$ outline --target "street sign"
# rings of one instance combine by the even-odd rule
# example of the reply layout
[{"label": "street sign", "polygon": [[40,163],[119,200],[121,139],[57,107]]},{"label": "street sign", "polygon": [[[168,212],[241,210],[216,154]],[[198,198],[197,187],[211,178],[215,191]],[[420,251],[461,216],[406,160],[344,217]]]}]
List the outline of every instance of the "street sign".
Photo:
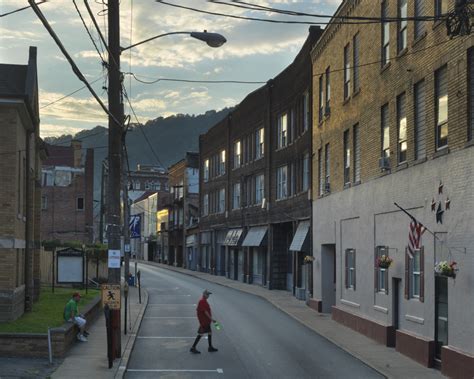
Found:
[{"label": "street sign", "polygon": [[120,263],[121,258],[121,254],[120,250],[108,250],[108,267],[111,268],[119,268],[121,267]]},{"label": "street sign", "polygon": [[101,288],[102,288],[102,306],[108,305],[110,309],[115,310],[119,310],[121,305],[121,301],[120,284],[103,284]]}]

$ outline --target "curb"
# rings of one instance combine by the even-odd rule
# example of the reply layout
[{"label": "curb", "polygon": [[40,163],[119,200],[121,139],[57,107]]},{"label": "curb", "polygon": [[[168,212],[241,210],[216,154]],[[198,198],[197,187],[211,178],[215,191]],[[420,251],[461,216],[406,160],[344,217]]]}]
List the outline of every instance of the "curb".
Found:
[{"label": "curb", "polygon": [[122,379],[128,367],[130,355],[133,350],[136,341],[136,337],[142,321],[146,309],[148,304],[148,293],[145,288],[142,288],[144,297],[141,307],[133,326],[126,344],[120,361],[116,372],[114,378],[118,379]]},{"label": "curb", "polygon": [[191,272],[184,272],[171,266],[160,264],[155,262],[143,261],[137,261],[140,263],[160,268],[196,278],[204,280],[208,282],[250,294],[258,297],[265,300],[272,305],[295,320],[323,338],[330,342],[339,348],[352,356],[381,375],[386,378],[392,378],[394,377],[385,372],[380,370],[380,368],[375,366],[371,363],[367,362],[357,354],[349,350],[345,347],[335,341],[313,329],[302,320],[295,316],[273,301],[269,299],[262,295],[258,294],[242,289],[236,288],[228,284],[216,282],[208,278],[203,277],[196,275]]}]

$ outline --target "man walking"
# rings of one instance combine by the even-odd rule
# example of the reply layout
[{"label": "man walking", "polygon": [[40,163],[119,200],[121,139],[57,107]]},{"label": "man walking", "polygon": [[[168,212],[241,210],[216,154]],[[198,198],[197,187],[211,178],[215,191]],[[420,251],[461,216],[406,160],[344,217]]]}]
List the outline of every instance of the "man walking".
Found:
[{"label": "man walking", "polygon": [[199,301],[197,308],[197,316],[200,325],[198,330],[198,334],[190,351],[195,354],[200,354],[200,351],[197,350],[196,347],[198,343],[204,334],[208,334],[208,341],[209,345],[208,350],[210,352],[216,352],[219,350],[212,346],[212,341],[211,322],[216,322],[212,317],[210,306],[207,300],[211,292],[204,290],[202,298]]},{"label": "man walking", "polygon": [[64,319],[68,322],[72,322],[77,325],[80,331],[78,335],[77,334],[77,339],[82,342],[87,342],[87,338],[85,337],[89,334],[85,330],[86,322],[85,318],[79,314],[78,309],[78,302],[80,301],[81,297],[80,293],[74,292],[72,297],[68,302],[65,307],[64,312]]}]

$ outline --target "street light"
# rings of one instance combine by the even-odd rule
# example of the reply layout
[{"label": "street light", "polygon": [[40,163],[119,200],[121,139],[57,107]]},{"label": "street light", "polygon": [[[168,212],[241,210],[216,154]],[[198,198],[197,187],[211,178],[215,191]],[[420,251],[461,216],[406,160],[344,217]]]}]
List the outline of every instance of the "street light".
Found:
[{"label": "street light", "polygon": [[221,46],[228,41],[225,37],[218,33],[210,33],[205,30],[202,32],[171,32],[158,35],[147,39],[124,48],[122,46],[120,49],[121,52],[125,51],[142,44],[168,35],[185,34],[202,41],[206,43],[209,47],[217,48]]}]

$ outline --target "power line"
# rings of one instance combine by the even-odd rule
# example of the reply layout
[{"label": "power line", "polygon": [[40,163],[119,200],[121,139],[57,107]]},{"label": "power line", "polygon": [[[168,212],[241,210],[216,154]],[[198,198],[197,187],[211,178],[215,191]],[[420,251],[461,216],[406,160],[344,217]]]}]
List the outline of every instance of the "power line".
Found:
[{"label": "power line", "polygon": [[156,2],[173,7],[210,15],[225,17],[236,19],[271,23],[278,24],[308,25],[318,25],[341,24],[347,25],[352,24],[369,24],[380,23],[380,21],[347,21],[343,22],[339,21],[318,22],[300,21],[291,21],[279,20],[265,19],[253,17],[242,16],[227,14],[228,13],[213,12],[195,8],[189,7],[182,5],[170,3],[163,0],[155,0]]},{"label": "power line", "polygon": [[[47,104],[40,107],[39,109],[42,109],[50,106],[67,98],[70,97],[75,94],[88,87],[86,86],[82,86],[82,87],[70,93]],[[103,79],[103,77],[100,77],[89,83],[92,84],[93,84],[97,82],[98,81]]]},{"label": "power line", "polygon": [[[5,13],[0,15],[0,18],[3,17],[19,12],[27,9],[31,7],[32,6],[27,6]],[[37,3],[35,4],[40,5],[44,3],[48,1],[46,0],[44,0]]]},{"label": "power line", "polygon": [[[265,84],[265,81],[250,81],[228,80],[191,80],[185,79],[165,78],[161,78],[155,79],[151,81],[146,81],[139,79],[135,73],[131,72],[128,72],[124,75],[129,75],[133,77],[137,81],[144,84],[154,84],[161,81],[183,82],[188,83],[210,83],[221,84],[225,83],[242,84]],[[146,77],[141,75],[139,76]]]},{"label": "power line", "polygon": [[49,24],[47,20],[33,0],[28,0],[31,7],[38,17],[65,57],[68,61],[75,75],[85,84],[89,91],[102,108],[106,114],[110,116],[113,121],[119,125],[121,125],[119,121],[110,113],[108,109],[97,94],[95,92],[75,63],[65,48],[62,44],[59,38]]},{"label": "power line", "polygon": [[243,1],[233,0],[232,2],[228,2],[216,0],[209,0],[210,2],[226,6],[238,7],[239,8],[257,11],[270,12],[287,15],[305,17],[324,18],[328,18],[332,20],[351,20],[370,21],[374,21],[378,23],[385,22],[414,21],[431,21],[439,18],[440,17],[429,16],[407,17],[378,17],[356,16],[342,16],[310,13],[293,11],[264,6]]}]

